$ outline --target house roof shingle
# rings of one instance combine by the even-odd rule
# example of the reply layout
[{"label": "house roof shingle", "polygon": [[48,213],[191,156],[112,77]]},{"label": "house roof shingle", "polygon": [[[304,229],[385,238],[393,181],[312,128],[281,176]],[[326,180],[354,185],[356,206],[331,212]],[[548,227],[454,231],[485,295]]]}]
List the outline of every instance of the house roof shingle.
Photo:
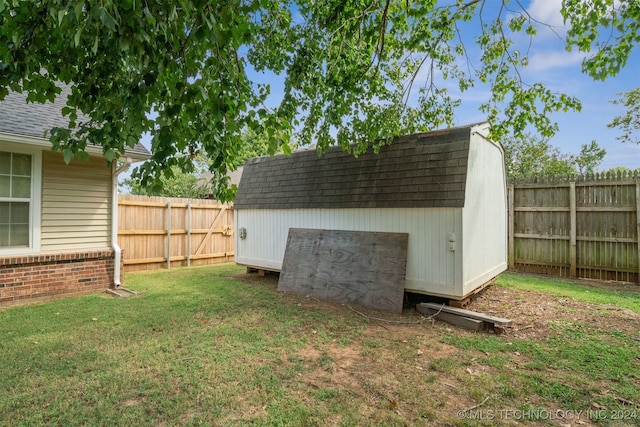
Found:
[{"label": "house roof shingle", "polygon": [[343,208],[458,207],[464,207],[470,135],[474,124],[450,129],[398,137],[390,145],[382,147],[377,155],[370,150],[356,158],[337,147],[333,147],[320,157],[312,150],[294,152],[291,156],[262,157],[251,159],[246,162],[234,204],[235,209]]},{"label": "house roof shingle", "polygon": [[[70,93],[70,88],[65,85],[61,85],[62,90],[53,103],[49,102],[44,104],[36,103],[27,103],[26,93],[10,92],[0,103],[0,133],[4,133],[39,138],[45,138],[45,133],[56,127],[66,128],[68,124],[68,119],[62,115],[62,109],[65,105],[67,97]],[[126,154],[139,159],[146,159],[150,157],[150,152],[139,142],[135,147],[126,149]]]}]

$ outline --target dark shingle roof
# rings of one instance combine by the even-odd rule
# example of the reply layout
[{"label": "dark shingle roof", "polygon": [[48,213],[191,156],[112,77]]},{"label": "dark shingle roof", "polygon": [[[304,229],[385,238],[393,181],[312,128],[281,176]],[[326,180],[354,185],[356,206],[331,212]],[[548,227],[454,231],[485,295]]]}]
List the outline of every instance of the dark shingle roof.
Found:
[{"label": "dark shingle roof", "polygon": [[472,125],[450,129],[398,137],[388,146],[383,147],[377,155],[371,150],[357,158],[334,146],[320,158],[313,150],[295,152],[289,157],[283,155],[250,159],[246,162],[234,204],[235,209],[343,208],[455,207],[464,207],[470,134]]},{"label": "dark shingle roof", "polygon": [[[55,103],[48,102],[44,104],[36,103],[26,103],[27,93],[10,92],[0,103],[0,133],[4,133],[41,138],[46,138],[45,133],[56,127],[67,128],[69,119],[62,115],[62,109],[65,105],[67,97],[70,93],[70,87],[62,85],[62,91],[56,98]],[[137,158],[144,159],[149,158],[150,152],[139,142],[135,147],[126,149],[127,154]]]}]

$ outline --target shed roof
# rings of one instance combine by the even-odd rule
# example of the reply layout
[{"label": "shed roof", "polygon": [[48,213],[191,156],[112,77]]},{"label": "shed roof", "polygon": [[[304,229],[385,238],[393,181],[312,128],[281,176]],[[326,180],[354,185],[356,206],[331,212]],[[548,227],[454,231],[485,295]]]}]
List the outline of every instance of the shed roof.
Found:
[{"label": "shed roof", "polygon": [[289,156],[280,155],[250,159],[246,162],[234,204],[235,209],[345,208],[464,207],[470,135],[475,124],[448,129],[398,137],[390,145],[382,147],[377,155],[371,149],[357,157],[345,152],[338,147],[333,147],[320,157],[312,150],[298,151]]},{"label": "shed roof", "polygon": [[[0,103],[0,133],[40,138],[45,138],[45,133],[56,127],[67,128],[69,119],[62,115],[62,109],[65,105],[67,97],[70,93],[70,87],[61,84],[61,92],[56,98],[54,102],[40,103],[27,103],[27,93],[10,92]],[[142,144],[138,143],[132,148],[126,148],[126,154],[139,159],[146,159],[150,157],[150,153]]]}]

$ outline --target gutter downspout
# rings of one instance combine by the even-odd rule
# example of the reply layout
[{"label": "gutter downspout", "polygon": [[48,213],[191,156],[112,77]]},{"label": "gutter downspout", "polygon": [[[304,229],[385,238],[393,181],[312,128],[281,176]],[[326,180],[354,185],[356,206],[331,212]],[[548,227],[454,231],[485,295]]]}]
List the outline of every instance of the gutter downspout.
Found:
[{"label": "gutter downspout", "polygon": [[114,251],[114,287],[117,288],[121,286],[120,275],[121,277],[121,268],[122,252],[120,247],[118,244],[118,176],[129,168],[132,163],[132,159],[130,157],[126,157],[124,163],[119,168],[115,169],[112,175],[112,216],[111,227],[112,235],[111,237],[112,247]]}]

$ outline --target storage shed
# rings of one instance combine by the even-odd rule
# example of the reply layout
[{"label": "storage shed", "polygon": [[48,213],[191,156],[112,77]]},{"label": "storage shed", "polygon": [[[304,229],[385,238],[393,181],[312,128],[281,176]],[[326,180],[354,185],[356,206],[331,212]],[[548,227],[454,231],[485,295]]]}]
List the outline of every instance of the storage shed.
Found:
[{"label": "storage shed", "polygon": [[507,209],[506,180],[502,147],[488,139],[489,123],[480,123],[448,129],[399,137],[375,154],[372,149],[356,158],[335,146],[319,158],[314,149],[298,151],[289,156],[280,155],[250,159],[246,162],[235,202],[235,259],[238,264],[253,268],[281,271],[289,230],[293,228],[377,232],[408,233],[405,290],[457,300],[462,300],[507,268]]}]

